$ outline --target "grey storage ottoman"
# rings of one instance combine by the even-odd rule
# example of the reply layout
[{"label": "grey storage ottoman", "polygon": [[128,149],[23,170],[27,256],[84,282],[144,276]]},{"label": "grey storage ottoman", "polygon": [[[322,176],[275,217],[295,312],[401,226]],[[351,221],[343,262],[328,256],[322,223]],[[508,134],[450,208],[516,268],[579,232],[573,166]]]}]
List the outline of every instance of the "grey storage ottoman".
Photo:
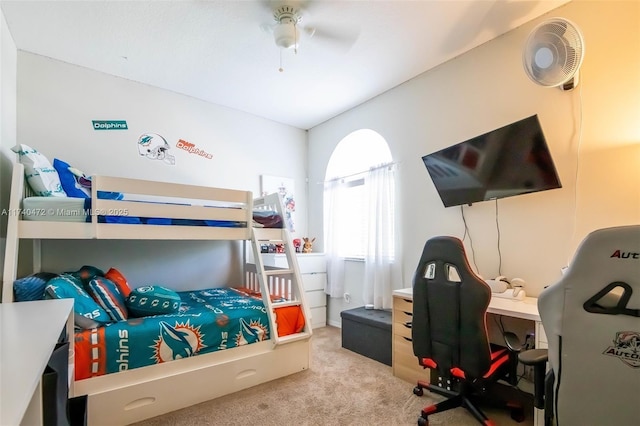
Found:
[{"label": "grey storage ottoman", "polygon": [[390,366],[392,365],[392,314],[390,310],[376,310],[361,307],[353,309],[347,310],[341,312],[342,324],[342,347]]}]

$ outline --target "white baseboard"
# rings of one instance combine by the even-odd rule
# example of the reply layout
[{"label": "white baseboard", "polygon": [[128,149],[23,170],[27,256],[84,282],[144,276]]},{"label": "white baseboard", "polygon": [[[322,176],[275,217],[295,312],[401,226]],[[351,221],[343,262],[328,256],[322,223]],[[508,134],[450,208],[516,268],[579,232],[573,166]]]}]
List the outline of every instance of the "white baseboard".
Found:
[{"label": "white baseboard", "polygon": [[341,328],[341,321],[339,321],[327,320],[327,324],[334,327]]}]

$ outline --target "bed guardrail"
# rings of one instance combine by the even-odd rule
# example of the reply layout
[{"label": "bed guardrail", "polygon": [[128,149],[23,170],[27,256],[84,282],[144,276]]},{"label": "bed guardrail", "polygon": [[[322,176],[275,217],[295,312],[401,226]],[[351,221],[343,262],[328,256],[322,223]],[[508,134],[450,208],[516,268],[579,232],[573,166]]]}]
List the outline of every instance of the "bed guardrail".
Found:
[{"label": "bed guardrail", "polygon": [[[283,297],[287,300],[299,300],[294,293],[291,273],[284,272],[283,274],[275,275],[268,275],[266,278],[266,285],[270,295]],[[246,264],[245,277],[245,286],[255,292],[261,292],[261,290],[256,265],[252,263]],[[276,271],[281,268],[270,267],[266,266],[264,270],[272,271]]]}]

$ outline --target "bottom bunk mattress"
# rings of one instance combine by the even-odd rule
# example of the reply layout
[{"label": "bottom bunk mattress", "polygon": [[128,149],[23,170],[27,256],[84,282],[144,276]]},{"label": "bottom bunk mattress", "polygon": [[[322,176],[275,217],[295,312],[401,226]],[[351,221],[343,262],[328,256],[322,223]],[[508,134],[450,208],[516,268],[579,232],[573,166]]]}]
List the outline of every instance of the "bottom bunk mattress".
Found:
[{"label": "bottom bunk mattress", "polygon": [[[97,328],[75,332],[75,379],[79,380],[132,369],[245,345],[270,339],[269,319],[263,302],[260,298],[241,289],[225,288],[180,292],[181,304],[179,313],[128,319]],[[281,308],[276,310],[279,336],[300,332],[304,326],[304,318],[300,310],[294,313],[287,306],[287,311],[278,312]],[[296,317],[295,321],[285,321],[285,313],[288,318]]]}]

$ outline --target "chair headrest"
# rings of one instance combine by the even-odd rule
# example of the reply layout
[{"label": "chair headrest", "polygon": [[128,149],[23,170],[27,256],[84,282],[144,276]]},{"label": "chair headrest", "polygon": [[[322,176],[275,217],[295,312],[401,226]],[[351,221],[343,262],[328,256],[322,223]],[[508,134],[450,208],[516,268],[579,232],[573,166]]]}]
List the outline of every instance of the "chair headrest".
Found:
[{"label": "chair headrest", "polygon": [[473,278],[481,280],[472,269],[468,262],[464,246],[461,240],[455,237],[449,236],[437,236],[429,239],[425,244],[421,259],[421,263],[425,264],[435,260],[439,260],[445,263],[456,265],[458,273],[462,279],[466,279]]},{"label": "chair headrest", "polygon": [[633,289],[632,304],[640,306],[640,225],[634,225],[599,229],[588,234],[577,249],[572,262],[561,281],[565,289],[586,300],[609,286],[613,288],[615,283],[619,283],[618,287]]}]

